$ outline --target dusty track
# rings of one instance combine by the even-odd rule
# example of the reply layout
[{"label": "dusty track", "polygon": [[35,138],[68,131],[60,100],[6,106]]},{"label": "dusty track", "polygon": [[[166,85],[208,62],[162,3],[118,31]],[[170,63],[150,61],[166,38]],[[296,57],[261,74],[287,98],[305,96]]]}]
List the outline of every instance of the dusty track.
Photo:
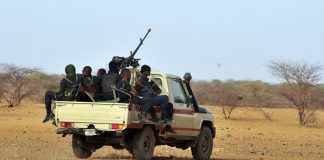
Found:
[{"label": "dusty track", "polygon": [[[218,160],[225,159],[227,160],[232,159],[236,160],[241,159],[324,159],[324,112],[319,112],[319,126],[315,128],[298,127],[297,119],[295,110],[289,109],[271,109],[270,112],[274,112],[273,121],[266,121],[259,112],[248,108],[244,108],[233,112],[233,120],[223,120],[220,109],[214,107],[213,110],[216,115],[217,135],[214,141],[214,148],[212,158]],[[71,144],[71,135],[64,138],[54,133],[56,128],[49,123],[44,124],[41,122],[44,115],[44,109],[42,104],[28,104],[14,108],[0,108],[0,159],[16,159],[20,160],[27,159],[31,160],[38,159],[76,159],[72,153]],[[157,146],[154,153],[154,158],[159,160],[168,159],[187,160],[192,159],[190,150],[184,150],[163,146]],[[128,152],[124,150],[114,150],[110,147],[103,147],[94,153],[90,159],[133,159]]]}]

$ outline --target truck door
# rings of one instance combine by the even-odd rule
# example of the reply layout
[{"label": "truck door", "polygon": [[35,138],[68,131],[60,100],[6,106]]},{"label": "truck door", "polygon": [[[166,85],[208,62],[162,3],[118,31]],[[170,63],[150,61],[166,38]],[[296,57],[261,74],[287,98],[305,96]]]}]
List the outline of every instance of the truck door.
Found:
[{"label": "truck door", "polygon": [[173,103],[174,107],[174,117],[175,123],[173,123],[173,126],[178,135],[183,135],[190,136],[195,135],[196,130],[194,127],[194,110],[192,105],[188,105],[187,101],[187,95],[183,85],[182,81],[178,79],[173,79],[169,78],[168,81],[170,85],[169,86],[170,95],[169,100]]}]

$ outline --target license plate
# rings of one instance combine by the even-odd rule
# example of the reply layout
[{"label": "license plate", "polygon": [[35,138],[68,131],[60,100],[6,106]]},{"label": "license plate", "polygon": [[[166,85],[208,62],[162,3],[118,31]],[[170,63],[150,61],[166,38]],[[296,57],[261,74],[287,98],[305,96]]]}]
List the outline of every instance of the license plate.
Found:
[{"label": "license plate", "polygon": [[96,130],[97,129],[85,129],[84,132],[85,136],[93,136],[97,135]]}]

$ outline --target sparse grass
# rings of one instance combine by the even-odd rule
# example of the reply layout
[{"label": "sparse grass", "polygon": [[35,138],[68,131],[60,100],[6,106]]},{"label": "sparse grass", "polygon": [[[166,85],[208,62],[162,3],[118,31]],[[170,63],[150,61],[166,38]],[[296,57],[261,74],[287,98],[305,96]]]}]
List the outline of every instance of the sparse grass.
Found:
[{"label": "sparse grass", "polygon": [[[324,158],[324,153],[322,152],[324,149],[324,124],[323,126],[324,118],[324,111],[318,111],[317,115],[319,124],[315,127],[299,127],[297,111],[294,109],[284,108],[286,109],[272,109],[266,108],[265,111],[273,113],[272,121],[268,121],[263,117],[262,113],[252,108],[237,108],[233,114],[231,120],[225,120],[221,115],[221,108],[217,107],[210,107],[216,115],[216,122],[218,134],[216,140],[214,143],[216,149],[215,151],[219,150],[219,152],[214,154],[227,158],[239,158],[256,159],[260,158],[269,159],[320,159]],[[240,155],[237,157],[232,155]]]},{"label": "sparse grass", "polygon": [[[265,111],[273,113],[272,121],[266,120],[262,113],[252,108],[237,108],[232,115],[232,119],[226,120],[223,117],[221,108],[217,107],[208,107],[215,113],[216,117],[217,136],[214,140],[214,149],[212,155],[212,159],[226,159],[226,160],[239,159],[324,159],[324,111],[319,109],[317,117],[319,123],[317,127],[300,127],[298,123],[297,110],[288,108],[282,109],[270,109],[266,108]],[[54,132],[56,128],[49,123],[43,124],[41,121],[45,114],[44,104],[25,104],[25,105],[12,108],[0,108],[0,145],[0,159],[76,159],[73,155],[71,147],[71,135],[64,138]],[[166,146],[157,146],[154,153],[155,159],[161,159],[188,160],[192,158],[190,149],[184,150]],[[90,159],[132,159],[126,150],[114,150],[110,147],[104,147],[94,153]]]}]

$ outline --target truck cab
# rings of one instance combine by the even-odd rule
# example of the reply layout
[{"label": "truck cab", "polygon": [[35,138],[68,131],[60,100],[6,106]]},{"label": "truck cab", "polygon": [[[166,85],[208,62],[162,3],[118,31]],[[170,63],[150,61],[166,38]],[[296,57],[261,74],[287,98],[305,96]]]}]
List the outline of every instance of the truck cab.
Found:
[{"label": "truck cab", "polygon": [[[96,150],[105,145],[109,145],[116,149],[126,149],[136,159],[152,159],[155,145],[166,145],[183,149],[191,148],[192,154],[194,159],[209,159],[213,148],[213,139],[216,135],[216,131],[214,125],[214,116],[211,111],[198,105],[195,99],[189,84],[191,77],[185,76],[184,80],[178,76],[157,72],[152,72],[149,78],[161,91],[160,95],[167,95],[174,108],[172,123],[171,125],[176,133],[165,132],[166,124],[160,123],[141,123],[139,118],[141,113],[141,106],[130,103],[118,103],[117,99],[107,102],[79,102],[57,101],[55,104],[55,122],[58,127],[57,132],[63,136],[72,135],[72,147],[74,155],[79,158],[88,158]],[[135,81],[138,77],[138,72],[134,69],[132,72],[132,77],[131,84],[135,85]],[[158,116],[160,116],[159,107],[155,106]]]}]

